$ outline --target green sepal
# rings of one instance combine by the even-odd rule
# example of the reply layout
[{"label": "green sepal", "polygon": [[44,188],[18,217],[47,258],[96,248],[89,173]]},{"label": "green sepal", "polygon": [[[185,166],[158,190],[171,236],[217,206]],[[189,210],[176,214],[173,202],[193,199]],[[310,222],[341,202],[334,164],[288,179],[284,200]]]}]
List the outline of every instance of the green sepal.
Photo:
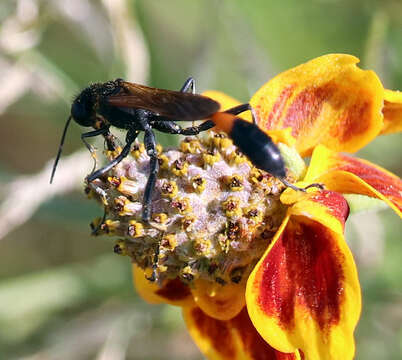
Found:
[{"label": "green sepal", "polygon": [[305,176],[306,170],[306,165],[303,159],[294,147],[290,147],[282,143],[278,143],[277,145],[279,149],[286,166],[291,173],[295,178],[295,182],[301,179]]},{"label": "green sepal", "polygon": [[347,201],[349,205],[351,213],[355,213],[365,211],[375,211],[382,210],[388,208],[388,205],[382,200],[375,198],[363,195],[355,194],[342,194]]}]

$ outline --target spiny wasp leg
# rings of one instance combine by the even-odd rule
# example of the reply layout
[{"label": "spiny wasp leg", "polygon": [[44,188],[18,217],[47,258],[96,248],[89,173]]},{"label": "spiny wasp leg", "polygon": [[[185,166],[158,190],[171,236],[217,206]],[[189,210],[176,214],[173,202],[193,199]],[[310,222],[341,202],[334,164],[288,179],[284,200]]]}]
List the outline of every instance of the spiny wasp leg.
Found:
[{"label": "spiny wasp leg", "polygon": [[126,144],[123,148],[120,154],[108,164],[102,168],[94,172],[87,176],[86,181],[89,183],[102,176],[103,175],[119,163],[129,154],[131,147],[131,146],[135,139],[138,135],[139,131],[134,131],[130,132],[130,130],[127,134],[126,140]]},{"label": "spiny wasp leg", "polygon": [[150,276],[146,276],[146,279],[152,282],[156,282],[159,280],[158,275],[158,267],[160,248],[160,241],[159,239],[155,252],[152,267],[152,273]]},{"label": "spiny wasp leg", "polygon": [[252,116],[252,120],[253,124],[257,125],[256,118],[256,114],[254,108],[253,109],[249,103],[244,103],[246,104],[241,104],[229,109],[224,111],[226,113],[237,115],[248,110],[250,110]]},{"label": "spiny wasp leg", "polygon": [[188,136],[197,135],[201,132],[208,130],[215,126],[215,122],[208,120],[197,126],[190,126],[192,127],[183,128],[179,125],[172,121],[156,121],[152,127],[162,132],[170,134],[178,134]]},{"label": "spiny wasp leg", "polygon": [[192,92],[190,93],[195,94],[195,80],[191,77],[189,77],[185,82],[180,90],[180,92]]},{"label": "spiny wasp leg", "polygon": [[99,234],[99,232],[102,228],[102,226],[105,222],[107,214],[107,209],[105,205],[104,207],[104,213],[102,217],[98,223],[96,224],[93,222],[92,221],[90,225],[91,229],[91,235],[96,236],[100,235]]},{"label": "spiny wasp leg", "polygon": [[325,188],[324,184],[320,183],[313,183],[303,188],[298,187],[296,186],[284,179],[279,179],[285,186],[290,188],[296,191],[306,192],[307,189],[315,187],[316,188],[322,190],[326,189]]},{"label": "spiny wasp leg", "polygon": [[144,193],[143,200],[142,221],[149,223],[151,216],[152,208],[152,198],[156,182],[157,176],[159,169],[159,163],[156,150],[156,140],[154,135],[151,129],[145,130],[144,142],[147,153],[150,157],[150,169],[149,174]]},{"label": "spiny wasp leg", "polygon": [[95,170],[97,166],[97,162],[95,150],[93,146],[88,143],[85,139],[87,138],[94,137],[100,135],[104,135],[109,132],[109,128],[108,127],[104,127],[96,130],[91,131],[81,134],[81,139],[91,154],[91,156],[94,160],[94,164],[93,168],[91,172],[93,173]]}]

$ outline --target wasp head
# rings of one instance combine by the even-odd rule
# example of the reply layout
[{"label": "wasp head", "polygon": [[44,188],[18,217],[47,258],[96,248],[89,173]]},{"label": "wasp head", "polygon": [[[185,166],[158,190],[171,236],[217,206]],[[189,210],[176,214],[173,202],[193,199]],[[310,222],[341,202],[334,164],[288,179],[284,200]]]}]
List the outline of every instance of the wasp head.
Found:
[{"label": "wasp head", "polygon": [[75,99],[71,107],[71,115],[74,120],[80,125],[86,127],[93,126],[95,122],[95,113],[94,109],[95,101],[94,96],[89,87],[80,93]]}]

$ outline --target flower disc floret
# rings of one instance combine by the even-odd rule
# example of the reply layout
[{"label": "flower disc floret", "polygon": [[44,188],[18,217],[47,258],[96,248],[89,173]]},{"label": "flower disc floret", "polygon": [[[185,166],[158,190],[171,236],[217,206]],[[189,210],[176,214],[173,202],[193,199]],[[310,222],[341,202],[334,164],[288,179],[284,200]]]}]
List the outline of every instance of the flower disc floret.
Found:
[{"label": "flower disc floret", "polygon": [[233,161],[234,158],[245,158],[224,134],[211,132],[205,139],[189,138],[184,139],[179,146],[179,150],[163,150],[159,155],[161,167],[159,172],[152,204],[152,219],[149,224],[142,221],[141,216],[143,195],[149,171],[149,158],[143,150],[143,144],[136,144],[130,156],[111,170],[106,181],[97,178],[95,185],[103,190],[104,196],[107,200],[106,217],[98,232],[121,237],[115,251],[121,254],[128,254],[139,267],[154,271],[154,278],[159,280],[179,278],[187,283],[200,279],[216,282],[220,284],[235,283],[246,273],[251,271],[252,267],[259,259],[270,240],[263,234],[270,233],[279,227],[285,215],[286,206],[280,203],[279,197],[284,187],[281,182],[269,175],[269,181],[262,182],[262,177],[257,187],[253,182],[253,174],[257,170],[247,161]]}]

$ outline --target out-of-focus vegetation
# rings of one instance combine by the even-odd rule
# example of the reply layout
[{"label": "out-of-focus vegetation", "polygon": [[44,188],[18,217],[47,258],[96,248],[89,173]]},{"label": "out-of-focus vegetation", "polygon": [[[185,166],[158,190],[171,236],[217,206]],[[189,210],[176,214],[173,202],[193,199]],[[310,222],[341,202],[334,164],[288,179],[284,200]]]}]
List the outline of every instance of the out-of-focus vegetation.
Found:
[{"label": "out-of-focus vegetation", "polygon": [[[279,72],[314,57],[331,52],[346,52],[360,57],[363,67],[375,69],[387,88],[402,89],[402,2],[398,0],[257,0],[251,1],[229,0],[98,0],[1,0],[0,5],[0,191],[3,202],[11,193],[7,185],[22,176],[40,172],[46,162],[55,156],[72,97],[91,82],[104,81],[118,77],[162,88],[178,89],[190,74],[197,80],[197,90],[217,89],[245,101],[268,79]],[[0,359],[198,359],[202,357],[187,335],[178,308],[146,305],[133,291],[128,259],[112,254],[112,239],[91,237],[88,223],[102,210],[87,200],[78,186],[77,190],[42,203],[27,222],[15,228],[0,240]],[[402,223],[389,209],[383,212],[358,214],[351,217],[347,229],[349,241],[357,260],[363,291],[364,307],[357,333],[357,359],[400,359],[402,352],[402,235]],[[402,174],[401,135],[392,135],[379,138],[358,154],[389,169],[398,175]],[[21,197],[14,199],[2,213],[11,213],[14,207],[29,208],[36,192],[46,192],[50,185],[40,181],[29,187],[20,182]],[[70,128],[61,164],[67,155],[83,148],[79,135],[82,130],[75,124]],[[92,163],[88,153],[87,161],[76,165],[89,173]],[[0,218],[0,234],[7,232],[9,224]],[[159,136],[159,141],[166,145],[175,138]],[[65,180],[56,173],[55,184]]]}]

